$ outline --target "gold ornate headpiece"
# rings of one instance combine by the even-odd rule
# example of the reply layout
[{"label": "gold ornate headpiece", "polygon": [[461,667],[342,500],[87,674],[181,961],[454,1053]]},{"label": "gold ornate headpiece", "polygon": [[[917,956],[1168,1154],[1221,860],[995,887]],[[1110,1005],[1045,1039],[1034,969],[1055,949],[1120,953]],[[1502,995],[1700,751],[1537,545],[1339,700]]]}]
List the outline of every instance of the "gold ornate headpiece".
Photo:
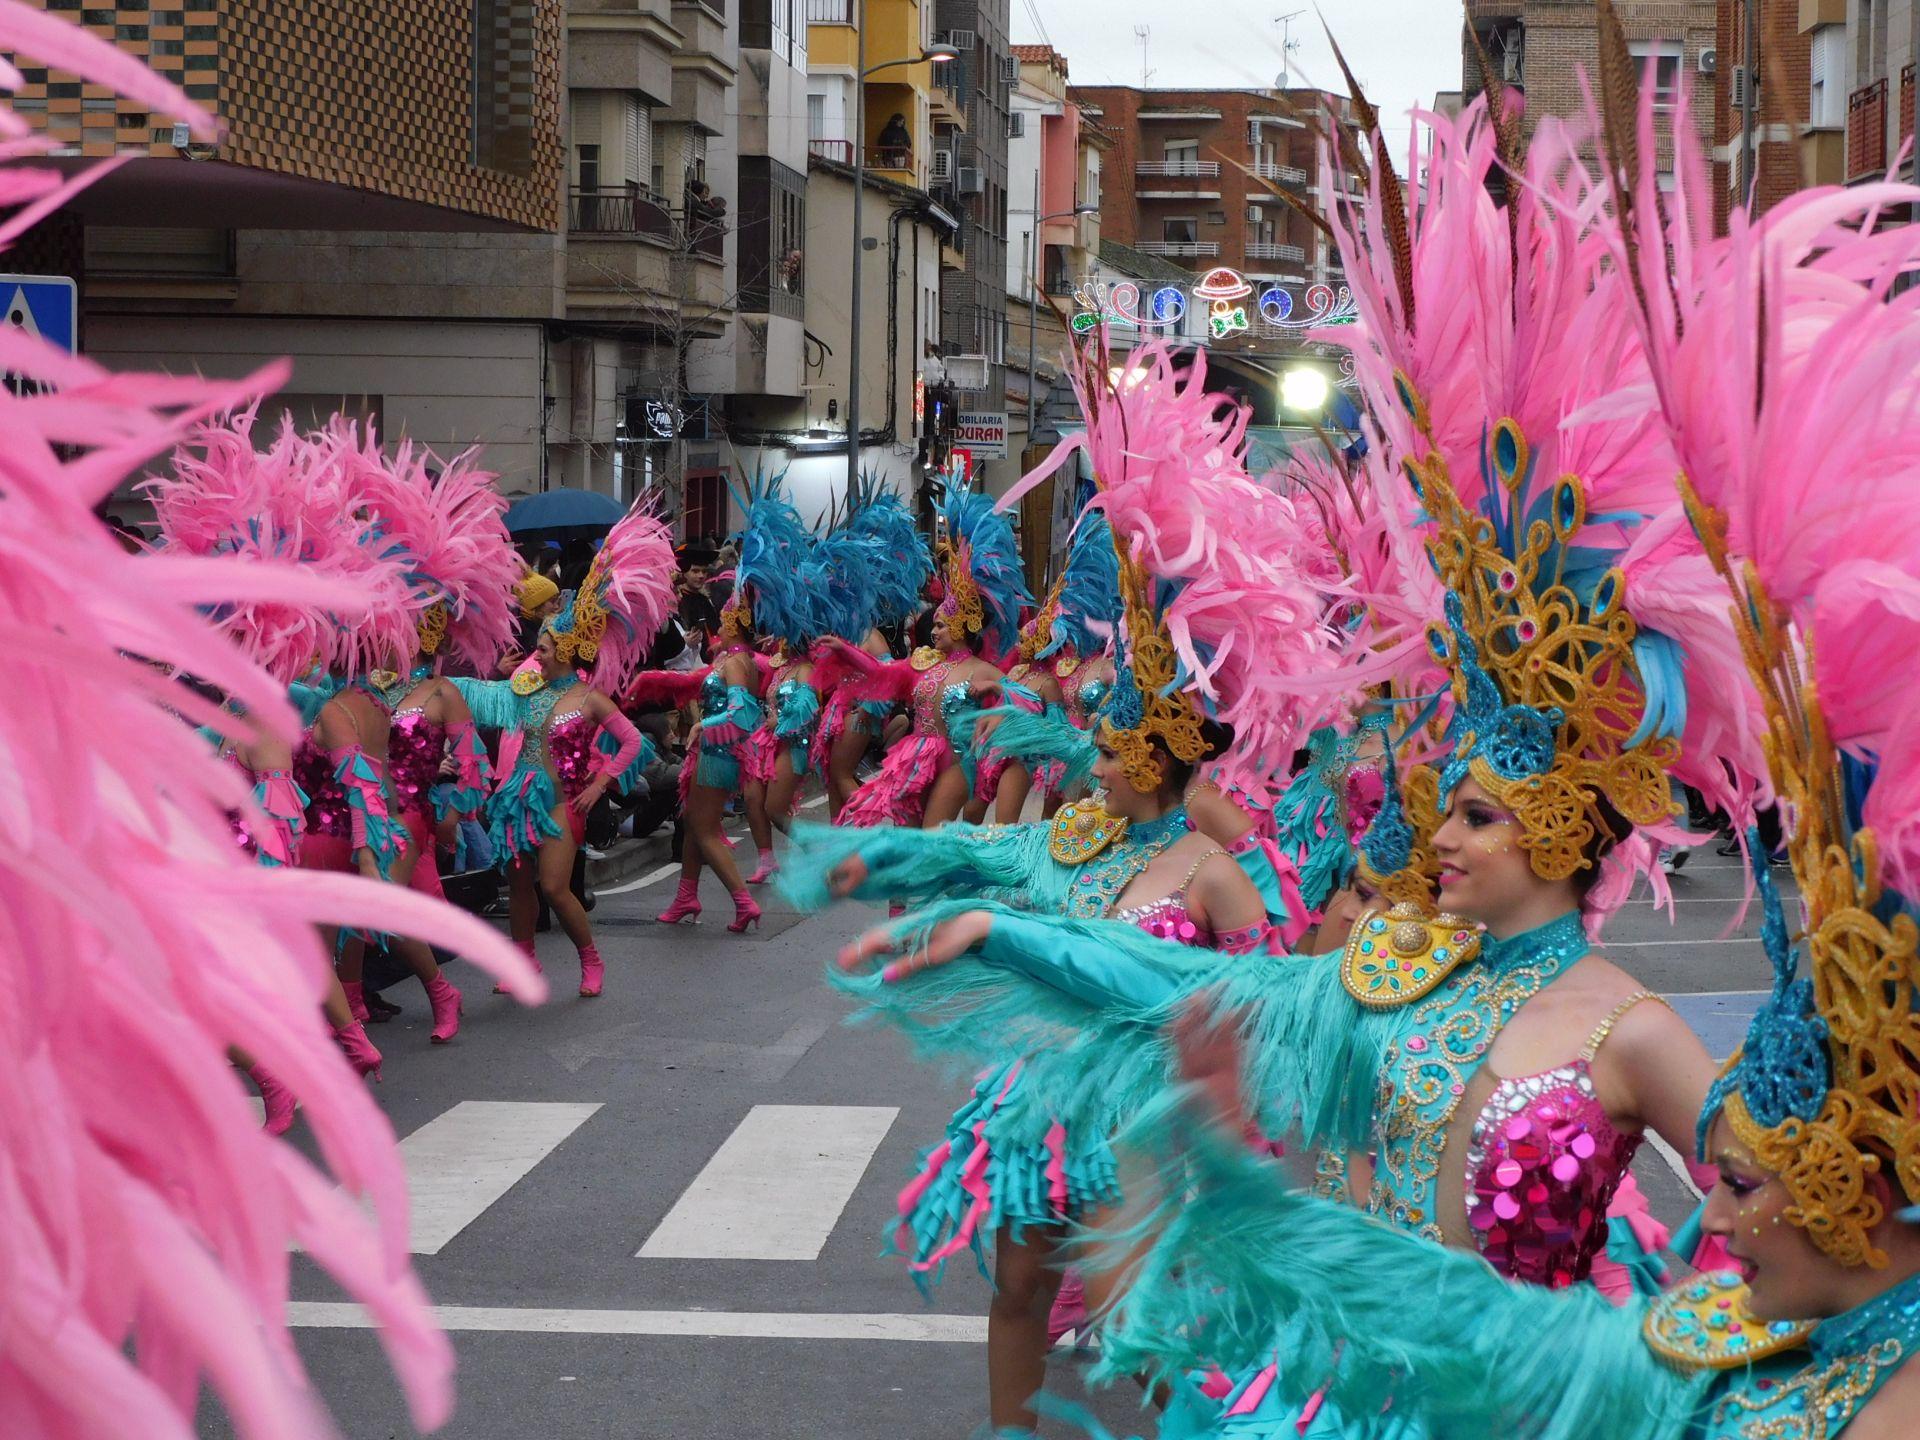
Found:
[{"label": "gold ornate headpiece", "polygon": [[450,609],[444,601],[438,601],[426,609],[418,623],[418,643],[419,653],[424,656],[435,656],[445,640],[450,618]]},{"label": "gold ornate headpiece", "polygon": [[1116,675],[1102,723],[1102,736],[1115,752],[1131,785],[1142,794],[1154,792],[1161,784],[1161,769],[1151,743],[1157,738],[1176,759],[1191,765],[1207,757],[1208,745],[1203,732],[1203,715],[1194,701],[1178,684],[1177,651],[1153,604],[1154,578],[1140,561],[1128,553],[1118,530],[1114,531],[1123,619],[1122,644],[1116,657]]},{"label": "gold ornate headpiece", "polygon": [[1807,978],[1802,979],[1777,896],[1763,862],[1755,871],[1765,908],[1762,933],[1775,973],[1775,988],[1703,1106],[1700,1136],[1722,1108],[1736,1136],[1765,1168],[1780,1176],[1792,1199],[1785,1216],[1839,1264],[1883,1267],[1888,1259],[1870,1237],[1887,1212],[1867,1178],[1884,1171],[1909,1201],[1920,1200],[1920,928],[1907,912],[1886,913],[1878,846],[1871,828],[1850,828],[1841,768],[1811,676],[1812,637],[1803,637],[1810,661],[1803,669],[1779,609],[1750,563],[1734,569],[1725,547],[1726,522],[1682,478],[1682,497],[1709,556],[1735,595],[1734,624],[1768,718],[1767,757],[1777,794],[1796,819],[1787,843],[1806,918]]},{"label": "gold ornate headpiece", "polygon": [[1059,599],[1066,577],[1064,572],[1054,582],[1041,606],[1021,629],[1018,649],[1021,661],[1032,663],[1052,640],[1054,621],[1059,609]]},{"label": "gold ornate headpiece", "polygon": [[1623,572],[1610,567],[1592,587],[1577,591],[1566,575],[1567,562],[1587,519],[1584,486],[1575,476],[1563,475],[1531,506],[1528,501],[1533,456],[1516,423],[1503,419],[1487,433],[1483,466],[1506,511],[1498,523],[1462,503],[1433,437],[1425,407],[1403,375],[1398,386],[1428,451],[1405,466],[1436,529],[1426,546],[1447,592],[1444,624],[1429,624],[1429,649],[1452,675],[1454,752],[1441,773],[1438,800],[1443,809],[1457,783],[1468,774],[1516,816],[1533,871],[1544,879],[1565,879],[1591,864],[1586,852],[1605,825],[1603,802],[1634,826],[1657,823],[1675,813],[1667,771],[1680,756],[1677,740],[1640,734],[1646,707],[1641,675],[1632,650],[1638,627],[1627,608]]},{"label": "gold ornate headpiece", "polygon": [[750,599],[744,589],[737,587],[721,610],[719,638],[723,644],[737,643],[752,632],[753,618]]},{"label": "gold ornate headpiece", "polygon": [[935,613],[947,619],[962,640],[970,643],[980,635],[986,622],[984,602],[979,585],[973,577],[965,542],[942,541],[939,548],[945,594]]},{"label": "gold ornate headpiece", "polygon": [[563,661],[584,667],[595,662],[610,614],[604,603],[605,590],[613,578],[607,572],[608,547],[604,546],[596,554],[588,572],[575,592],[569,606],[547,622],[546,627],[555,637],[557,656]]}]

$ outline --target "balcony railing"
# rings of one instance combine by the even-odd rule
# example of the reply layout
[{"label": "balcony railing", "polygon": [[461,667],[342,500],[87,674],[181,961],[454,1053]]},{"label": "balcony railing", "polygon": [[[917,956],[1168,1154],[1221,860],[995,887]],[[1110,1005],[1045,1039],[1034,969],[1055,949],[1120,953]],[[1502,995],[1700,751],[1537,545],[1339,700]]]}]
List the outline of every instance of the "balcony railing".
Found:
[{"label": "balcony railing", "polygon": [[1307,171],[1300,167],[1269,161],[1256,161],[1253,167],[1254,174],[1259,178],[1279,181],[1284,184],[1303,186],[1307,183],[1308,177]]},{"label": "balcony railing", "polygon": [[913,151],[910,146],[896,147],[873,147],[866,150],[864,158],[864,167],[869,170],[916,175]]},{"label": "balcony railing", "polygon": [[809,24],[829,24],[852,25],[854,0],[806,0],[806,19]]},{"label": "balcony railing", "polygon": [[670,209],[648,196],[634,190],[573,190],[569,197],[569,229],[575,234],[631,235],[645,236],[671,244],[673,237],[673,219]]},{"label": "balcony railing", "polygon": [[1214,178],[1220,175],[1220,164],[1215,161],[1185,160],[1137,161],[1135,168],[1136,177]]},{"label": "balcony railing", "polygon": [[816,139],[808,140],[809,154],[831,161],[850,166],[854,160],[852,141],[837,139]]},{"label": "balcony railing", "polygon": [[1155,256],[1208,258],[1218,256],[1220,248],[1218,242],[1196,241],[1164,241],[1139,241],[1134,247],[1142,253]]},{"label": "balcony railing", "polygon": [[704,259],[716,262],[724,262],[724,241],[727,225],[726,216],[710,217],[702,216],[695,210],[690,208],[682,213],[683,229],[688,251]]},{"label": "balcony railing", "polygon": [[1305,261],[1305,253],[1303,247],[1284,243],[1262,242],[1249,242],[1245,248],[1248,259],[1278,260],[1300,262]]},{"label": "balcony railing", "polygon": [[1900,78],[1898,121],[1898,137],[1902,143],[1916,134],[1915,80],[1916,67],[1914,62],[1909,62],[1901,69]]},{"label": "balcony railing", "polygon": [[1883,77],[1852,92],[1849,97],[1847,125],[1847,178],[1851,180],[1885,171],[1887,155],[1887,81]]}]

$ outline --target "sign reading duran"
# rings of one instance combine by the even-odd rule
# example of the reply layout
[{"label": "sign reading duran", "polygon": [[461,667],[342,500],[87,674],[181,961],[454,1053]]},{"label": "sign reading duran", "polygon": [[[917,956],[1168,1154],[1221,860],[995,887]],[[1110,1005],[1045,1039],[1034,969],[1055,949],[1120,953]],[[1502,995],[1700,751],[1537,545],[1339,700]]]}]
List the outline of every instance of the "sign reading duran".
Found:
[{"label": "sign reading duran", "polygon": [[1321,326],[1349,324],[1357,320],[1357,307],[1348,287],[1316,283],[1300,290],[1276,284],[1261,284],[1255,299],[1255,285],[1229,267],[1215,267],[1190,286],[1164,285],[1146,293],[1136,281],[1088,281],[1073,292],[1080,311],[1071,319],[1075,333],[1085,333],[1104,323],[1147,330],[1177,328],[1193,307],[1204,307],[1209,335],[1217,339],[1256,327],[1268,333],[1297,333]]},{"label": "sign reading duran", "polygon": [[1004,458],[1008,457],[1007,412],[977,412],[959,411],[956,417],[956,443],[966,447],[977,460]]}]

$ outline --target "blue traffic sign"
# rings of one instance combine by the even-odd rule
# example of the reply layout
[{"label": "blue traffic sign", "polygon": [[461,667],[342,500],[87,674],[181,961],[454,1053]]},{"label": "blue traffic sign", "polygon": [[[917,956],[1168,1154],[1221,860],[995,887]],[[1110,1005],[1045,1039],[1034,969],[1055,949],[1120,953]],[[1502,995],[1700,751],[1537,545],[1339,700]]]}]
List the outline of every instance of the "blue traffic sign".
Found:
[{"label": "blue traffic sign", "polygon": [[78,295],[76,282],[70,277],[0,274],[0,316],[6,324],[34,335],[71,353],[77,350]]}]

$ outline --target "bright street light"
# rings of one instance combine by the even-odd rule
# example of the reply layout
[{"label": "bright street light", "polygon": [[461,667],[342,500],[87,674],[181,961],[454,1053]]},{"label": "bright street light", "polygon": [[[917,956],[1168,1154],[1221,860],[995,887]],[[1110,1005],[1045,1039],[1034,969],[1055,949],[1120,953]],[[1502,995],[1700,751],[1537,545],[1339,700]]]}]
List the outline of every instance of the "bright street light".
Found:
[{"label": "bright street light", "polygon": [[1302,414],[1319,415],[1324,409],[1330,396],[1331,388],[1325,373],[1317,367],[1297,366],[1283,372],[1280,381],[1280,399],[1287,410]]},{"label": "bright street light", "polygon": [[960,53],[953,45],[943,42],[938,42],[925,48],[921,56],[921,60],[935,64],[943,64],[956,60]]}]

